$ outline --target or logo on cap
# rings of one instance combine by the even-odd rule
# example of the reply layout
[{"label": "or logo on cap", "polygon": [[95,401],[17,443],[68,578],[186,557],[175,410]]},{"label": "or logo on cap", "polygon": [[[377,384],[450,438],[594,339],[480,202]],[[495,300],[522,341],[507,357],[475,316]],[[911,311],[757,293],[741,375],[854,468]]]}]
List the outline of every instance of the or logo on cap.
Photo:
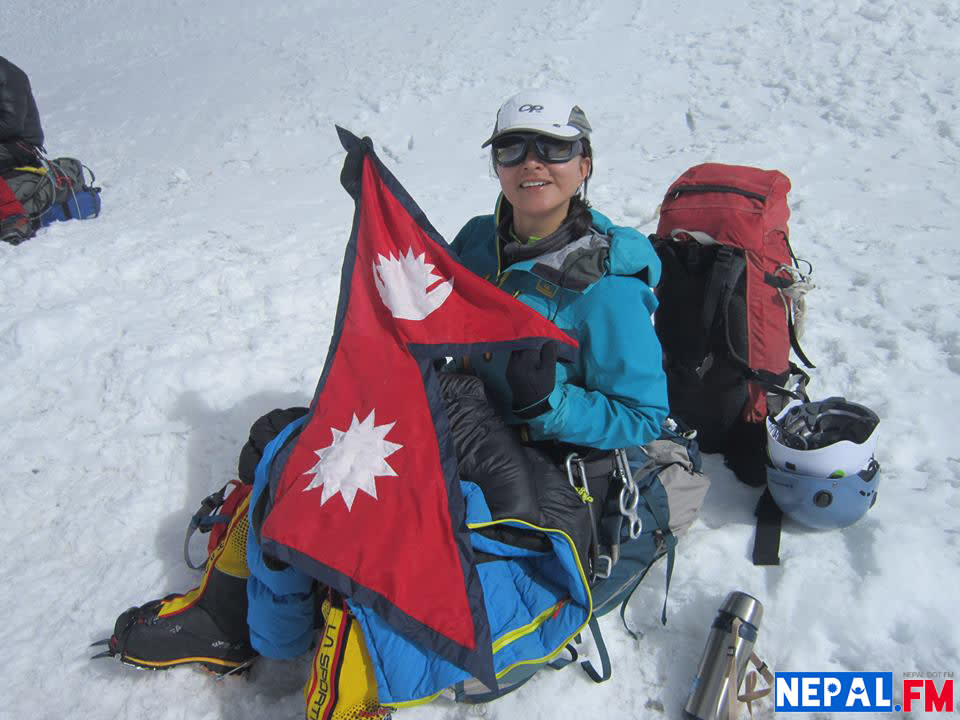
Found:
[{"label": "or logo on cap", "polygon": [[544,109],[542,105],[535,105],[527,103],[527,104],[522,105],[518,108],[518,112],[528,112],[532,113],[535,112],[540,113]]}]

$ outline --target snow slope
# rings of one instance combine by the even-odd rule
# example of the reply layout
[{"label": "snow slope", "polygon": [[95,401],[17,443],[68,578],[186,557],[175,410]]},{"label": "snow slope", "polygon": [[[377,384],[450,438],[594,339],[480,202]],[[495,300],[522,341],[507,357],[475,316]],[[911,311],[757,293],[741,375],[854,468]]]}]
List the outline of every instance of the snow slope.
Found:
[{"label": "snow slope", "polygon": [[841,394],[874,407],[882,417],[880,502],[861,523],[841,533],[785,528],[779,568],[755,568],[749,560],[755,490],[739,485],[715,457],[707,461],[714,482],[701,518],[681,544],[665,628],[658,623],[663,570],[643,584],[627,614],[645,636],[635,644],[611,615],[602,623],[614,663],[614,678],[598,687],[576,670],[543,673],[508,699],[472,710],[443,701],[399,713],[410,718],[679,717],[716,607],[728,591],[739,588],[761,598],[766,610],[758,648],[776,670],[891,670],[960,671],[958,511],[960,478],[955,409],[960,401],[960,216],[955,192],[960,161],[960,7],[955,0],[755,0],[741,3],[568,0],[371,3],[288,0],[279,6],[220,0],[5,0],[0,7],[0,53],[26,69],[33,83],[52,155],[75,155],[93,167],[104,190],[104,215],[95,221],[58,224],[20,247],[0,246],[0,457],[4,464],[0,615],[0,646],[5,654],[0,718],[299,718],[306,660],[259,663],[248,680],[213,681],[197,672],[139,673],[106,661],[87,662],[87,643],[108,634],[119,611],[196,581],[180,560],[183,529],[200,499],[230,478],[249,423],[267,409],[307,403],[322,371],[353,207],[338,181],[343,157],[332,124],[374,137],[380,154],[444,236],[451,238],[467,218],[491,210],[498,186],[482,149],[499,102],[526,85],[574,91],[595,127],[596,173],[589,189],[595,205],[616,220],[651,231],[662,192],[684,168],[707,160],[778,167],[792,177],[793,248],[815,266],[805,350],[817,364],[813,394]]}]

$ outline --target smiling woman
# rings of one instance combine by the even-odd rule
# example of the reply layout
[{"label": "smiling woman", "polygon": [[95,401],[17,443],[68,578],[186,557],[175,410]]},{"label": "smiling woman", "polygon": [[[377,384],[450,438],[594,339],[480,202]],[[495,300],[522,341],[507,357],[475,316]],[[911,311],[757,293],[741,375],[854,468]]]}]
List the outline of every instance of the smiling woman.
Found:
[{"label": "smiling woman", "polygon": [[604,216],[590,208],[585,192],[593,167],[591,127],[583,110],[571,97],[536,90],[519,93],[500,106],[492,134],[482,147],[491,146],[491,158],[502,188],[494,214],[470,219],[451,245],[466,265],[553,321],[579,341],[580,352],[574,363],[557,363],[556,348],[549,342],[540,348],[503,353],[486,353],[463,362],[482,378],[493,400],[509,423],[524,425],[529,439],[607,449],[639,446],[656,438],[668,410],[660,347],[649,318],[657,304],[651,288],[659,279],[660,263],[647,238],[632,228],[616,227]]},{"label": "smiling woman", "polygon": [[546,237],[559,228],[568,215],[572,198],[590,175],[592,165],[588,141],[581,139],[559,139],[540,134],[526,132],[504,134],[493,142],[493,155],[504,195],[513,208],[513,228],[520,237]]}]

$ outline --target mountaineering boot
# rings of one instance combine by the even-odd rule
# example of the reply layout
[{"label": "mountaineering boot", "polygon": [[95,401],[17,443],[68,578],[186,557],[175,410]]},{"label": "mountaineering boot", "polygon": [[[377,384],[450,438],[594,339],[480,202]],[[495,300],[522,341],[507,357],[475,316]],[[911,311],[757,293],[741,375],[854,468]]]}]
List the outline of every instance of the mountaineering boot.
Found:
[{"label": "mountaineering boot", "polygon": [[221,676],[248,666],[257,655],[249,644],[249,631],[246,618],[248,605],[246,589],[247,579],[250,574],[246,559],[249,495],[237,505],[221,540],[208,557],[200,585],[185,594],[173,594],[138,607],[130,608],[119,616],[109,643],[109,654],[119,658],[124,663],[147,669],[163,669],[182,664],[197,663]]},{"label": "mountaineering boot", "polygon": [[361,627],[341,598],[333,597],[322,602],[323,628],[311,666],[311,673],[304,687],[305,720],[389,720],[392,709],[379,705],[375,672]]},{"label": "mountaineering boot", "polygon": [[17,245],[30,238],[35,234],[35,228],[33,223],[26,217],[21,215],[4,219],[0,219],[0,242],[5,242],[13,245]]}]

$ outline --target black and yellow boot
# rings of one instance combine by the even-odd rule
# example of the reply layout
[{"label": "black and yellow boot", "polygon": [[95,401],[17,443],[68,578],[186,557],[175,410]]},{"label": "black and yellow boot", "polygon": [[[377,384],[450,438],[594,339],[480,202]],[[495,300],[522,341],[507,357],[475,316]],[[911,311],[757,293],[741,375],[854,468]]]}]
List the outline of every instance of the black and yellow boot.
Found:
[{"label": "black and yellow boot", "polygon": [[322,634],[319,638],[309,677],[304,689],[306,720],[389,720],[392,709],[379,704],[375,674],[362,629],[341,598],[334,595],[332,599],[323,600],[322,611],[324,621]]},{"label": "black and yellow boot", "polygon": [[174,594],[125,611],[116,622],[107,653],[128,664],[147,669],[165,669],[182,664],[197,663],[220,675],[238,671],[248,666],[257,655],[250,645],[247,621],[247,579],[250,575],[246,560],[248,495],[235,508],[223,537],[208,557],[199,586],[184,594]]}]

